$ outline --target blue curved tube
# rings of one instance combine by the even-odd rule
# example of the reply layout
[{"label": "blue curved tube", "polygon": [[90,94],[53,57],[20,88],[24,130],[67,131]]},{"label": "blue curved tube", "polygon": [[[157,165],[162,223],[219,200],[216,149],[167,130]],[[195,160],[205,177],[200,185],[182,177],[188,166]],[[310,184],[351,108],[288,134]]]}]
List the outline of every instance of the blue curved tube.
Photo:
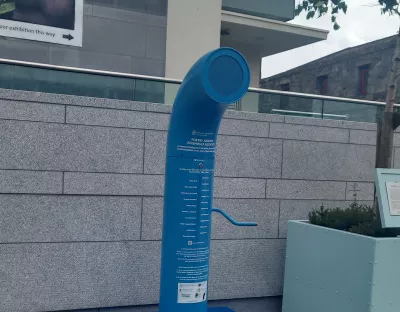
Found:
[{"label": "blue curved tube", "polygon": [[160,312],[207,312],[209,264],[214,171],[214,165],[217,136],[222,117],[229,104],[239,100],[248,90],[250,79],[250,74],[247,62],[239,52],[229,48],[221,48],[207,54],[194,64],[184,79],[178,92],[171,115],[167,141],[167,152],[165,174],[164,205],[160,293]]},{"label": "blue curved tube", "polygon": [[221,214],[223,216],[230,222],[233,224],[233,225],[242,227],[247,226],[257,226],[257,223],[253,222],[240,222],[236,221],[228,214],[224,211],[219,208],[213,208],[212,210],[213,212],[217,212]]}]

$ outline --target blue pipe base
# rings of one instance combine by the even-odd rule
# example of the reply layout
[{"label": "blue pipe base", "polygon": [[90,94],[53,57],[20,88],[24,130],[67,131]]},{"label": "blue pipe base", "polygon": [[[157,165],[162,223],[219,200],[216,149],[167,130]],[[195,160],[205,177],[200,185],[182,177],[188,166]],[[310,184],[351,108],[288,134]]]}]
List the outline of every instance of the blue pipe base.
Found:
[{"label": "blue pipe base", "polygon": [[235,311],[229,308],[225,307],[216,307],[214,308],[208,308],[208,312],[235,312]]}]

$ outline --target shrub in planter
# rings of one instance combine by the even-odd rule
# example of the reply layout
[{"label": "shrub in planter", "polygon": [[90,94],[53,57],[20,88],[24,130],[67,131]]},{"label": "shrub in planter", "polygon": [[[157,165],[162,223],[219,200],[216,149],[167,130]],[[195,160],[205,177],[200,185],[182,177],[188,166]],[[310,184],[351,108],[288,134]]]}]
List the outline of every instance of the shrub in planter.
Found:
[{"label": "shrub in planter", "polygon": [[380,220],[378,217],[374,208],[366,205],[361,205],[354,201],[348,208],[344,209],[339,208],[331,209],[325,209],[322,205],[319,210],[313,210],[309,215],[309,222],[312,224],[345,231],[368,236],[377,237],[397,237],[400,233],[400,229],[382,228]]},{"label": "shrub in planter", "polygon": [[372,207],[354,203],[346,209],[327,209],[323,207],[310,213],[308,221],[289,221],[283,300],[283,312],[400,312],[400,237],[400,229],[382,229],[379,218]]}]

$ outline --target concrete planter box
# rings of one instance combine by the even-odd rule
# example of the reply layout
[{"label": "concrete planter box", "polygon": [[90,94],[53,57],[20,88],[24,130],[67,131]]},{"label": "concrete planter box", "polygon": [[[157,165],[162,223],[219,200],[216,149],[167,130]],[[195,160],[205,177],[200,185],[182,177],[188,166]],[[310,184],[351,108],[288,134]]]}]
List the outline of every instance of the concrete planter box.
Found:
[{"label": "concrete planter box", "polygon": [[302,221],[289,221],[283,301],[283,312],[400,312],[400,238],[373,238],[308,224]]}]

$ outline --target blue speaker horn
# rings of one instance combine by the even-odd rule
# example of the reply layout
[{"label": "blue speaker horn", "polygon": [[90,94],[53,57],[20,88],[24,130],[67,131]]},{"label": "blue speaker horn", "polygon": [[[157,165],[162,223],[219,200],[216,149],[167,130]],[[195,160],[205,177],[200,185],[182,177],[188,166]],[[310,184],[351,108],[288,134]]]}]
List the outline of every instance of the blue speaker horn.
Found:
[{"label": "blue speaker horn", "polygon": [[[250,74],[247,62],[239,52],[229,48],[221,48],[207,54],[198,60],[186,75],[179,90],[172,110],[167,141],[162,249],[160,300],[160,312],[207,312],[210,246],[215,154],[218,130],[224,113],[230,104],[240,100],[248,90],[250,81]],[[214,211],[219,212],[231,222],[239,226],[254,226],[256,223],[240,223],[235,221],[221,209],[215,208]],[[208,310],[219,311],[233,311],[226,308],[216,308]]]}]

